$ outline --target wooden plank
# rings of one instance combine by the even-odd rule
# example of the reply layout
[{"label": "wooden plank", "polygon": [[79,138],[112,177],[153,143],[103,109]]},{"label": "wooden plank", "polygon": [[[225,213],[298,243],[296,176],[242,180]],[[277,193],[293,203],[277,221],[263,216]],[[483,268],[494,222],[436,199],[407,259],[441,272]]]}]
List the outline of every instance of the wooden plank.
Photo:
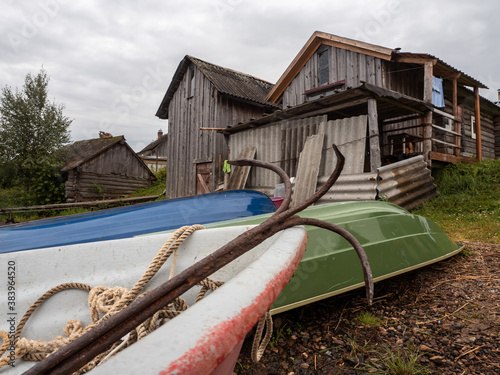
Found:
[{"label": "wooden plank", "polygon": [[299,158],[297,173],[295,180],[295,186],[292,197],[291,207],[294,207],[303,202],[316,191],[317,182],[324,140],[324,134],[317,134],[308,137]]},{"label": "wooden plank", "polygon": [[426,62],[424,65],[424,90],[423,101],[428,103],[432,103],[432,94],[433,72],[433,66],[432,62]]},{"label": "wooden plank", "polygon": [[445,145],[451,147],[460,147],[456,145],[451,143],[436,139],[433,138],[432,141],[433,142]]},{"label": "wooden plank", "polygon": [[[433,124],[432,126],[433,128],[447,133],[452,134],[456,136],[459,136],[462,135],[454,131],[450,130],[447,129]],[[457,145],[455,146],[459,147],[461,146]]]},{"label": "wooden plank", "polygon": [[477,159],[457,156],[446,154],[435,152],[430,152],[429,156],[431,160],[435,160],[452,163],[476,163]]},{"label": "wooden plank", "polygon": [[[240,190],[244,188],[247,181],[251,166],[234,166],[229,181],[228,186],[228,190]],[[242,150],[239,155],[237,159],[254,159],[256,151],[256,147],[249,147]]]},{"label": "wooden plank", "polygon": [[424,136],[423,149],[424,161],[428,163],[429,167],[431,163],[430,154],[432,150],[432,111],[427,111],[424,120]]},{"label": "wooden plank", "polygon": [[482,155],[481,132],[481,123],[480,104],[480,100],[478,88],[477,86],[474,86],[474,94],[475,110],[475,114],[476,136],[476,153],[478,161],[482,161]]},{"label": "wooden plank", "polygon": [[202,175],[201,174],[197,174],[198,181],[200,184],[205,194],[206,193],[211,193],[210,189],[209,189],[204,180]]},{"label": "wooden plank", "polygon": [[376,99],[368,99],[368,128],[370,151],[370,168],[371,172],[376,172],[381,166],[380,136],[379,133],[378,121],[377,106]]},{"label": "wooden plank", "polygon": [[448,113],[440,110],[436,108],[432,108],[432,110],[433,112],[443,116],[452,120],[456,120],[454,115]]}]

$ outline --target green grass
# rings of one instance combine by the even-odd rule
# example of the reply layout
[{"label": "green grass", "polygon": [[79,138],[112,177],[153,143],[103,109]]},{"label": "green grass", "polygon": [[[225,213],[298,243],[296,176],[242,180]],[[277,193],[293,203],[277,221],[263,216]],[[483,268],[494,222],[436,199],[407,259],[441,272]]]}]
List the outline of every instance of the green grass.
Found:
[{"label": "green grass", "polygon": [[359,322],[364,325],[375,327],[380,327],[382,324],[382,320],[380,317],[376,316],[369,312],[361,312],[356,317]]},{"label": "green grass", "polygon": [[414,210],[413,213],[428,217],[442,227],[452,239],[458,242],[465,240],[483,242],[500,243],[500,160],[487,160],[480,163],[472,164],[458,164],[450,165],[435,173],[435,179],[440,196]]},{"label": "green grass", "polygon": [[[63,210],[41,212],[21,213],[15,213],[13,216],[16,222],[24,222],[36,220],[43,218],[59,216],[65,216],[88,212],[92,209],[75,207]],[[126,197],[160,196],[157,200],[167,199],[162,195],[165,189],[166,172],[166,168],[164,168],[155,173],[156,179],[151,186],[137,191]],[[24,191],[20,188],[14,187],[9,189],[0,189],[0,207],[22,207],[27,205]],[[6,222],[9,217],[9,214],[0,214],[0,225]],[[96,208],[101,209],[115,207],[118,205],[102,205]]]},{"label": "green grass", "polygon": [[379,361],[365,366],[365,368],[370,373],[378,374],[401,375],[417,375],[430,374],[432,371],[419,363],[420,354],[412,347],[407,348],[397,348],[395,352],[387,348],[386,348]]},{"label": "green grass", "polygon": [[[166,186],[166,167],[158,170],[158,172],[154,172],[156,179],[151,186],[137,191],[129,195],[128,197],[138,197],[147,196],[162,195],[165,190]],[[164,195],[158,199],[166,199]]]}]

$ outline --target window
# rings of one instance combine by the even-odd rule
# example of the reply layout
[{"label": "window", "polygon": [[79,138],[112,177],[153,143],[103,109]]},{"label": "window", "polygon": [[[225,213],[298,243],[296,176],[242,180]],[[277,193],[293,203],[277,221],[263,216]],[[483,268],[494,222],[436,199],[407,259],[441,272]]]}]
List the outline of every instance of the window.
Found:
[{"label": "window", "polygon": [[471,116],[471,137],[472,139],[476,139],[476,129],[475,116]]},{"label": "window", "polygon": [[345,80],[334,82],[335,83],[325,85],[306,91],[305,94],[307,101],[311,101],[328,96],[333,95],[345,89]]},{"label": "window", "polygon": [[318,53],[318,76],[319,81],[318,83],[320,87],[329,83],[329,62],[328,49],[325,49],[319,52]]},{"label": "window", "polygon": [[195,78],[194,69],[190,68],[192,69],[189,69],[188,76],[187,98],[189,98],[193,96],[194,95],[195,87]]},{"label": "window", "polygon": [[453,120],[449,118],[444,118],[444,128],[451,131],[454,130],[453,127]]}]

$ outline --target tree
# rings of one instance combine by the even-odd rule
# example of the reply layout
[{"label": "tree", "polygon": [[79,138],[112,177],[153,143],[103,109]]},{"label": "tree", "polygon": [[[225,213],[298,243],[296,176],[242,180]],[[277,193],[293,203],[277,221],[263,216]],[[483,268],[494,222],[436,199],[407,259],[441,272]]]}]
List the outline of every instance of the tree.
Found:
[{"label": "tree", "polygon": [[50,197],[52,191],[56,190],[59,197],[61,193],[60,185],[62,181],[58,172],[58,167],[60,163],[60,148],[70,140],[69,124],[73,121],[64,116],[62,112],[65,107],[49,101],[47,89],[49,81],[46,71],[42,69],[35,77],[28,73],[22,91],[17,90],[15,94],[9,86],[4,87],[0,99],[0,173],[5,171],[7,178],[0,178],[0,183],[5,187],[9,185],[22,185],[34,204],[50,202],[61,198]]}]

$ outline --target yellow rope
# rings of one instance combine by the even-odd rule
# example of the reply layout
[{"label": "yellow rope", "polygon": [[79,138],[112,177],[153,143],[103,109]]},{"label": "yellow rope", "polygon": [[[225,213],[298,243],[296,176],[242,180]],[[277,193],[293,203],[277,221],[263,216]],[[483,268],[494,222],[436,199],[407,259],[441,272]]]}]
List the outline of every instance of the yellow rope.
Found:
[{"label": "yellow rope", "polygon": [[[118,286],[111,288],[103,286],[91,287],[86,284],[76,283],[66,283],[51,289],[45,293],[29,308],[20,321],[15,332],[15,357],[30,361],[39,361],[76,339],[127,306],[136,299],[141,297],[140,293],[173,253],[175,253],[169,278],[173,277],[175,271],[177,251],[180,245],[190,234],[199,229],[205,229],[200,225],[181,227],[173,233],[158,252],[139,281],[129,290]],[[88,300],[91,319],[92,323],[84,328],[80,320],[69,320],[64,328],[65,337],[59,336],[50,341],[32,340],[20,337],[23,328],[36,309],[45,301],[58,292],[71,289],[80,289],[89,292]],[[153,331],[188,308],[187,304],[182,298],[177,298],[171,303],[160,310],[116,343],[107,351],[98,355],[75,373],[82,374],[89,371],[107,359]],[[202,287],[197,296],[196,301],[201,300],[208,290],[214,290],[224,283],[215,282],[207,278],[199,283]],[[7,351],[10,343],[10,338],[7,332],[0,331],[0,335],[3,341],[0,351],[0,357]],[[0,359],[0,369],[12,362],[7,356]]]},{"label": "yellow rope", "polygon": [[[253,362],[259,362],[266,348],[272,337],[273,325],[272,317],[270,311],[267,311],[261,318],[258,323],[255,334],[251,352],[251,357]],[[261,344],[259,345],[262,335],[265,325],[266,327],[266,333],[263,340]]]}]

